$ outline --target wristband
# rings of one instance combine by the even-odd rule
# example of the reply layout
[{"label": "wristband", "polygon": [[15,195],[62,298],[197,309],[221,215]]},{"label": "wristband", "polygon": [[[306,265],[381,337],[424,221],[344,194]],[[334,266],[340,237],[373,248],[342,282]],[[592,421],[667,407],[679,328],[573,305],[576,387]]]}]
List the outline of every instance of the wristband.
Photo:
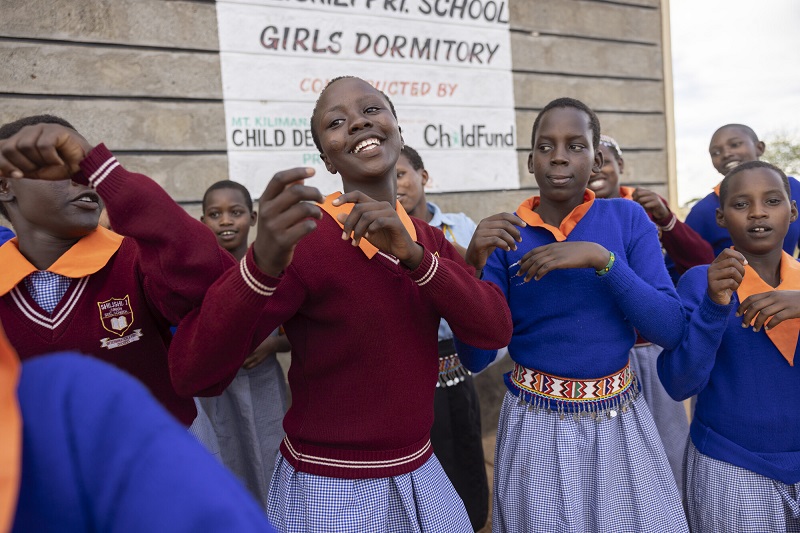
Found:
[{"label": "wristband", "polygon": [[614,252],[609,252],[610,255],[609,260],[606,266],[600,270],[596,270],[596,276],[603,276],[607,274],[613,266],[615,262],[615,256]]}]

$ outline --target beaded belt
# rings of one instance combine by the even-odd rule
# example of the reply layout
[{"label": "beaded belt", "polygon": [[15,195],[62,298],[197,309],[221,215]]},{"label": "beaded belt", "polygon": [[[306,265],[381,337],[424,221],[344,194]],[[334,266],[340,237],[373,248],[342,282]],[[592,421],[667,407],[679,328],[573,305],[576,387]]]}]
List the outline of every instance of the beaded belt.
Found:
[{"label": "beaded belt", "polygon": [[457,354],[439,357],[439,372],[436,387],[449,387],[454,386],[464,381],[471,373],[462,364]]},{"label": "beaded belt", "polygon": [[576,419],[580,416],[590,416],[597,419],[597,413],[604,413],[610,418],[616,417],[619,410],[625,412],[638,393],[635,376],[628,364],[618,372],[598,379],[580,380],[556,376],[515,364],[510,376],[510,382],[517,390],[521,404],[528,404],[529,409],[545,409],[549,411],[556,410],[563,419],[564,413],[573,413]]}]

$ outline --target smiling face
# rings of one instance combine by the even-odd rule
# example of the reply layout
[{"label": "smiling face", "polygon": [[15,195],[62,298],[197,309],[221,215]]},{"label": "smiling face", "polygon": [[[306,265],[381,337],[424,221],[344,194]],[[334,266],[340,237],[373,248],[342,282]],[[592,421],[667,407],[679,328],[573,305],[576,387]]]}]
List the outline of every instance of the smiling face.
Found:
[{"label": "smiling face", "polygon": [[602,152],[595,152],[592,143],[592,131],[589,116],[581,110],[571,107],[549,109],[541,118],[535,136],[532,150],[528,160],[529,171],[533,173],[540,190],[542,202],[549,201],[560,203],[566,202],[577,205],[582,203],[584,192],[592,172],[599,172],[602,165]]},{"label": "smiling face", "polygon": [[619,197],[619,185],[620,175],[623,173],[624,163],[622,159],[616,156],[611,148],[601,143],[598,149],[603,155],[603,164],[598,173],[593,173],[588,183],[588,188],[594,191],[597,198],[614,198]]},{"label": "smiling face", "polygon": [[758,160],[765,150],[764,142],[754,140],[748,132],[736,126],[722,127],[713,135],[709,147],[709,153],[714,167],[720,174],[724,175],[741,163]]},{"label": "smiling face", "polygon": [[241,191],[231,188],[221,188],[210,191],[205,197],[205,209],[201,221],[213,231],[221,247],[236,255],[238,250],[246,250],[249,228],[256,224],[256,214],[248,208],[246,200]]},{"label": "smiling face", "polygon": [[46,235],[57,239],[74,241],[90,233],[97,227],[102,207],[102,202],[98,194],[91,188],[68,180],[50,181],[31,179],[2,179],[0,183],[0,201],[4,201],[11,222],[21,239],[26,239],[29,234]]},{"label": "smiling face", "polygon": [[723,205],[717,211],[717,221],[720,226],[727,228],[736,249],[746,255],[762,255],[772,252],[780,253],[790,223],[796,220],[798,212],[794,202],[790,200],[781,176],[776,172],[767,168],[755,168],[741,171],[729,178]]},{"label": "smiling face", "polygon": [[402,144],[399,127],[388,102],[382,94],[365,81],[357,78],[343,78],[328,86],[318,101],[314,127],[319,137],[322,150],[321,157],[330,172],[341,174],[347,188],[348,183],[365,183],[374,182],[376,178],[395,180],[395,166]]}]

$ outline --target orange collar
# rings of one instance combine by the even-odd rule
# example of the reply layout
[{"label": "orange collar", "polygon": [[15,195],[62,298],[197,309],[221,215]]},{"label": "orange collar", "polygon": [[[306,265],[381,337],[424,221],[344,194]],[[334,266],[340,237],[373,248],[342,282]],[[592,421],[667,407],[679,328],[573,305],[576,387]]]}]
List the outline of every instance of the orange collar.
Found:
[{"label": "orange collar", "polygon": [[[749,265],[745,265],[745,274],[742,282],[736,292],[740,302],[752,295],[777,290],[800,290],[800,263],[784,251],[781,258],[780,273],[780,284],[775,289],[762,280],[754,269]],[[765,329],[767,335],[772,342],[776,346],[787,361],[792,367],[800,331],[800,318],[786,320],[772,329]]]},{"label": "orange collar", "polygon": [[[71,278],[81,278],[97,272],[104,267],[119,248],[123,240],[123,236],[99,226],[96,230],[82,238],[52,264],[47,271]],[[28,275],[38,270],[19,251],[17,237],[0,246],[0,263],[3,267],[0,277],[0,297],[7,293]]]},{"label": "orange collar", "polygon": [[544,228],[552,234],[558,242],[563,242],[589,210],[593,204],[595,199],[595,195],[593,191],[587,189],[584,194],[584,202],[573,209],[557,228],[544,222],[535,210],[540,205],[540,197],[536,196],[530,198],[525,201],[517,208],[516,213],[521,219],[531,226]]},{"label": "orange collar", "polygon": [[14,522],[19,486],[21,470],[22,426],[21,416],[17,396],[17,390],[20,372],[20,366],[18,356],[8,341],[0,324],[0,531],[9,531]]},{"label": "orange collar", "polygon": [[619,187],[620,194],[620,198],[624,199],[633,200],[633,194],[636,189],[632,187],[622,186]]},{"label": "orange collar", "polygon": [[713,189],[714,193],[719,197],[721,183],[720,181]]},{"label": "orange collar", "polygon": [[[335,206],[331,203],[343,193],[335,192],[325,197],[323,204],[317,204],[326,212],[330,215],[340,228],[345,227],[337,219],[337,215],[343,213],[348,214],[352,211],[354,204],[350,203],[344,204],[340,206]],[[417,240],[416,230],[409,216],[398,200],[395,205],[397,213],[404,226],[414,241]],[[367,238],[362,238],[359,243],[359,247],[369,260],[380,250],[365,239]]]}]

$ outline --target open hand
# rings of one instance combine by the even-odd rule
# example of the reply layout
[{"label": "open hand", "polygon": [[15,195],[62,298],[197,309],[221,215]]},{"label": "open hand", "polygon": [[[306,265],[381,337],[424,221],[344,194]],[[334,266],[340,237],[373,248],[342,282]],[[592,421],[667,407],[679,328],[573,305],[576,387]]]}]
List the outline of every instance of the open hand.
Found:
[{"label": "open hand", "polygon": [[596,270],[601,270],[608,264],[610,257],[610,252],[598,243],[580,241],[582,242],[557,242],[538,247],[526,253],[520,261],[519,269],[516,276],[525,276],[524,281],[528,283],[532,278],[538,280],[551,271],[559,269],[580,268],[592,268]]},{"label": "open hand", "polygon": [[738,288],[742,281],[744,276],[744,266],[748,263],[741,253],[726,247],[710,265],[708,271],[708,287],[707,292],[712,301],[720,305],[728,305],[731,300],[733,292]]},{"label": "open hand", "polygon": [[468,246],[465,258],[466,262],[478,270],[482,270],[491,254],[498,247],[507,251],[516,250],[518,242],[523,241],[518,227],[524,227],[528,224],[515,215],[507,213],[500,213],[481,220],[476,229]]},{"label": "open hand", "polygon": [[8,139],[0,140],[0,177],[9,178],[25,178],[49,180],[61,180],[68,179],[80,170],[79,164],[93,147],[81,135],[74,130],[58,124],[38,124],[25,127]]},{"label": "open hand", "polygon": [[393,205],[389,203],[375,200],[360,191],[351,191],[340,196],[332,202],[336,207],[348,203],[355,204],[350,214],[338,214],[338,221],[344,225],[342,240],[350,239],[353,245],[357,247],[363,237],[379,250],[397,257],[408,269],[415,270],[423,260],[423,248],[414,241],[403,224]]},{"label": "open hand", "polygon": [[259,200],[258,231],[253,247],[255,261],[261,271],[277,278],[290,263],[295,247],[300,240],[316,228],[316,219],[323,217],[320,207],[310,202],[322,202],[323,198],[318,189],[303,185],[304,179],[313,176],[315,172],[313,168],[300,167],[276,173]]},{"label": "open hand", "polygon": [[754,331],[758,332],[766,325],[766,329],[770,329],[789,319],[800,318],[800,291],[770,291],[763,293],[751,295],[742,302],[737,311],[736,316],[742,316],[742,327],[748,327],[752,325]]}]

